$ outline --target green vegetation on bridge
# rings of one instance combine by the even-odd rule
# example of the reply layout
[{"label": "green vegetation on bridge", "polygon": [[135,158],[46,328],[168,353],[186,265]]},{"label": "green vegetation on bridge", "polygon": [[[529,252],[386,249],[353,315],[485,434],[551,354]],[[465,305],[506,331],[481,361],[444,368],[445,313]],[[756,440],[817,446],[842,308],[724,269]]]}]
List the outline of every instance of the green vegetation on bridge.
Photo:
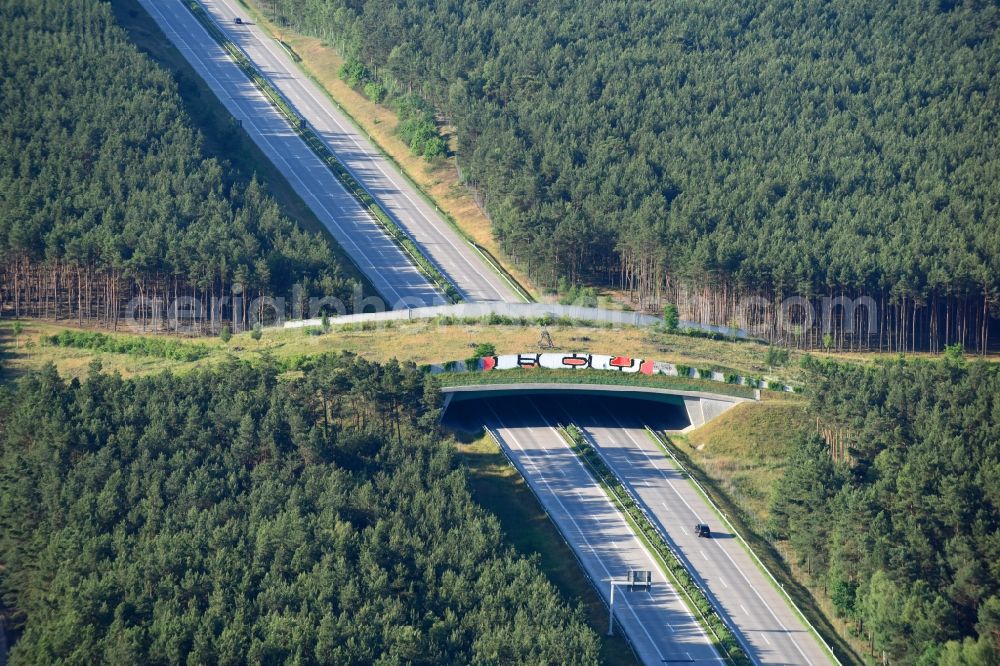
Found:
[{"label": "green vegetation on bridge", "polygon": [[437,375],[442,387],[536,383],[581,384],[600,386],[629,386],[667,390],[711,393],[749,399],[754,398],[754,388],[694,378],[685,378],[667,375],[652,375],[590,370],[553,370],[538,368],[530,369],[482,372],[474,371],[444,373]]}]

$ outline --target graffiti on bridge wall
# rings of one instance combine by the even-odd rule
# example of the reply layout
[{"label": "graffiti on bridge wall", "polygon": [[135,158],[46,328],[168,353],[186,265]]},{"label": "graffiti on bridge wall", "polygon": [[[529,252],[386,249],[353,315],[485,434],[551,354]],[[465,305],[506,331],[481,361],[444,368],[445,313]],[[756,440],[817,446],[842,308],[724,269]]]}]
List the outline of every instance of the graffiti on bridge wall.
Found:
[{"label": "graffiti on bridge wall", "polygon": [[618,356],[580,353],[524,353],[486,357],[481,360],[481,369],[485,371],[540,368],[551,369],[585,370],[590,369],[646,374],[675,374],[676,372],[673,365],[624,356]]},{"label": "graffiti on bridge wall", "polygon": [[546,353],[531,352],[515,354],[499,355],[429,366],[431,374],[446,372],[521,370],[541,369],[552,370],[599,370],[635,374],[680,376],[724,383],[731,383],[756,388],[767,388],[788,392],[800,392],[801,388],[775,382],[767,382],[762,378],[745,377],[713,370],[698,369],[687,366],[624,356],[578,353]]}]

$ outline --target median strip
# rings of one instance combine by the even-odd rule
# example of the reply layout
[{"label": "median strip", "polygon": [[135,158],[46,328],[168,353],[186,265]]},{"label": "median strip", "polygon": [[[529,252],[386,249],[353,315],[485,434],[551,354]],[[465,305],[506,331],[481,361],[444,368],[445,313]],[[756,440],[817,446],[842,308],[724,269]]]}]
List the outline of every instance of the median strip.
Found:
[{"label": "median strip", "polygon": [[667,436],[657,432],[646,425],[646,433],[654,443],[695,488],[713,511],[737,538],[743,548],[751,557],[760,571],[766,575],[773,587],[787,602],[795,614],[806,626],[815,638],[824,648],[835,663],[841,663],[835,652],[819,630],[809,619],[785,588],[752,548],[742,533],[713,499],[708,491],[688,467],[684,465],[675,453],[674,445]]},{"label": "median strip", "polygon": [[735,634],[712,604],[705,592],[692,577],[664,537],[645,513],[641,506],[621,483],[586,439],[580,429],[572,425],[558,428],[574,451],[598,482],[615,505],[620,510],[635,533],[656,557],[675,585],[682,593],[686,603],[706,629],[715,645],[720,648],[729,663],[739,666],[752,666],[753,662],[740,646]]},{"label": "median strip", "polygon": [[432,206],[447,224],[481,256],[490,268],[506,282],[525,302],[532,303],[537,301],[532,295],[490,250],[479,244],[471,234],[462,227],[451,213],[444,209],[404,167],[391,152],[381,145],[371,131],[343,105],[334,96],[324,83],[311,71],[309,66],[272,29],[270,19],[245,0],[238,0],[265,34],[278,43],[287,51],[298,70],[315,84],[318,89],[356,129],[368,135],[369,142],[413,187],[415,191],[428,205]]},{"label": "median strip", "polygon": [[286,118],[292,128],[363,207],[396,245],[407,254],[418,269],[451,301],[456,303],[464,300],[458,289],[419,248],[409,236],[351,174],[320,138],[294,110],[284,97],[276,90],[237,45],[230,40],[196,0],[186,0],[185,6],[199,22],[230,56],[235,63],[263,94],[268,101]]},{"label": "median strip", "polygon": [[[509,464],[519,475],[531,493],[538,507],[546,516],[566,547],[573,555],[579,569],[595,591],[599,590],[601,583],[593,579],[588,572],[579,554],[563,532],[561,526],[548,511],[538,492],[528,480],[529,476],[519,464],[498,435],[491,426],[484,426],[484,429]],[[637,657],[638,653],[628,633],[624,629],[621,633],[633,654]],[[597,596],[604,605],[608,608],[608,603],[598,591]]]}]

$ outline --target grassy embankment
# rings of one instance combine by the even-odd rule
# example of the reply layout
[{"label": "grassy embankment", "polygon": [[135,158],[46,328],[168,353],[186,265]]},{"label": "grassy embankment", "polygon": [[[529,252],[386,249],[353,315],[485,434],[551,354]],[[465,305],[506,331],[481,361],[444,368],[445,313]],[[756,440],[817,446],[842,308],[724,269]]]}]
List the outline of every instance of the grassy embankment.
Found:
[{"label": "grassy embankment", "polygon": [[460,182],[458,167],[454,156],[456,144],[452,127],[441,128],[449,143],[451,157],[429,161],[415,155],[395,132],[400,120],[391,108],[373,102],[336,76],[344,60],[336,51],[317,38],[306,36],[276,25],[264,17],[253,0],[240,0],[254,21],[278,40],[292,53],[298,65],[358,127],[366,133],[374,144],[414,183],[460,232],[482,248],[536,300],[543,300],[542,295],[519,266],[505,256],[493,235],[491,222],[477,202],[474,193]]},{"label": "grassy embankment", "polygon": [[116,18],[125,30],[130,41],[151,58],[161,67],[170,72],[177,83],[184,108],[194,125],[202,133],[206,155],[216,157],[233,171],[233,179],[248,180],[256,176],[266,190],[278,203],[282,212],[304,230],[327,238],[334,254],[345,275],[361,284],[365,294],[377,294],[376,290],[329,234],[327,230],[279,171],[236,122],[229,112],[136,0],[112,0],[111,5]]}]

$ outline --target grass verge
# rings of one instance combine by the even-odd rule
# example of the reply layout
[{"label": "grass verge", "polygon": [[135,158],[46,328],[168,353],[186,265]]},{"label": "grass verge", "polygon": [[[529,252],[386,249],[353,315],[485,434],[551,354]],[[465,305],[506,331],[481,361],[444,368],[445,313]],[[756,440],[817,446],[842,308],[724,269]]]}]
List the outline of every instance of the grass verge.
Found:
[{"label": "grass verge", "polygon": [[415,155],[396,133],[399,121],[392,109],[375,103],[337,77],[336,73],[344,63],[343,58],[332,48],[320,39],[300,34],[274,23],[260,10],[259,3],[251,0],[238,0],[258,26],[285,48],[301,71],[314,82],[317,86],[354,126],[366,134],[379,152],[394,165],[424,199],[464,238],[485,256],[486,261],[526,300],[542,300],[542,295],[522,270],[502,258],[503,254],[493,234],[491,222],[479,204],[473,192],[462,183],[456,157],[428,161]]},{"label": "grass verge", "polygon": [[610,499],[621,512],[636,535],[657,559],[678,590],[683,593],[683,600],[705,629],[709,638],[727,662],[735,666],[752,666],[753,663],[740,646],[737,638],[714,608],[706,595],[691,576],[662,536],[600,456],[586,440],[579,429],[571,425],[560,429],[570,447],[582,461]]},{"label": "grass verge", "polygon": [[601,638],[601,662],[613,666],[623,666],[637,663],[632,651],[620,633],[610,638],[605,635],[607,608],[582,572],[573,553],[537,501],[525,482],[492,440],[485,434],[470,436],[464,433],[456,433],[458,440],[456,448],[460,462],[466,467],[473,496],[478,504],[498,518],[506,540],[521,555],[533,558],[547,577],[558,589],[568,604],[581,606],[589,624]]},{"label": "grass verge", "polygon": [[234,43],[230,41],[196,0],[188,0],[184,4],[208,32],[227,52],[235,63],[260,90],[275,108],[285,117],[289,124],[342,184],[363,206],[394,242],[408,255],[415,266],[453,302],[461,302],[461,296],[454,284],[449,281],[429,257],[424,254],[413,241],[329,149],[319,136],[296,114],[293,108]]},{"label": "grass verge", "polygon": [[277,201],[282,212],[294,221],[301,229],[328,239],[330,248],[343,272],[348,278],[361,284],[364,294],[378,293],[369,280],[361,271],[278,170],[241,127],[145,10],[136,0],[111,0],[112,11],[132,43],[161,67],[171,73],[177,85],[185,111],[204,138],[205,153],[218,159],[234,171],[239,180],[247,181],[257,177],[267,192]]},{"label": "grass verge", "polygon": [[793,601],[799,611],[812,625],[842,663],[860,665],[864,663],[852,647],[840,634],[822,611],[815,598],[793,575],[780,553],[766,537],[749,527],[751,523],[759,528],[765,524],[757,515],[752,514],[721,490],[719,480],[709,475],[697,464],[688,450],[673,441],[678,436],[661,433],[658,439],[660,444],[664,445],[691,477],[697,481],[709,498],[725,515],[734,528],[778,582],[781,587]]},{"label": "grass verge", "polygon": [[744,508],[744,514],[753,517],[749,527],[766,536],[766,523],[771,489],[775,481],[784,474],[787,456],[799,434],[815,425],[806,411],[807,400],[786,394],[777,394],[757,407],[738,405],[711,422],[685,435],[670,435],[677,447],[682,448],[707,475],[717,479],[722,490]]},{"label": "grass verge", "polygon": [[[658,433],[647,427],[646,431],[648,436],[667,458],[672,467],[685,475],[709,506],[721,523],[727,525],[738,537],[740,544],[779,594],[790,599],[785,593],[785,588],[778,580],[750,546],[744,535],[747,530],[743,525],[737,526],[727,513],[712,498],[705,487],[673,453],[673,446],[669,444],[669,436],[664,433]],[[799,616],[829,652],[836,656],[829,644],[798,606],[792,600],[790,604],[794,613]]]}]

